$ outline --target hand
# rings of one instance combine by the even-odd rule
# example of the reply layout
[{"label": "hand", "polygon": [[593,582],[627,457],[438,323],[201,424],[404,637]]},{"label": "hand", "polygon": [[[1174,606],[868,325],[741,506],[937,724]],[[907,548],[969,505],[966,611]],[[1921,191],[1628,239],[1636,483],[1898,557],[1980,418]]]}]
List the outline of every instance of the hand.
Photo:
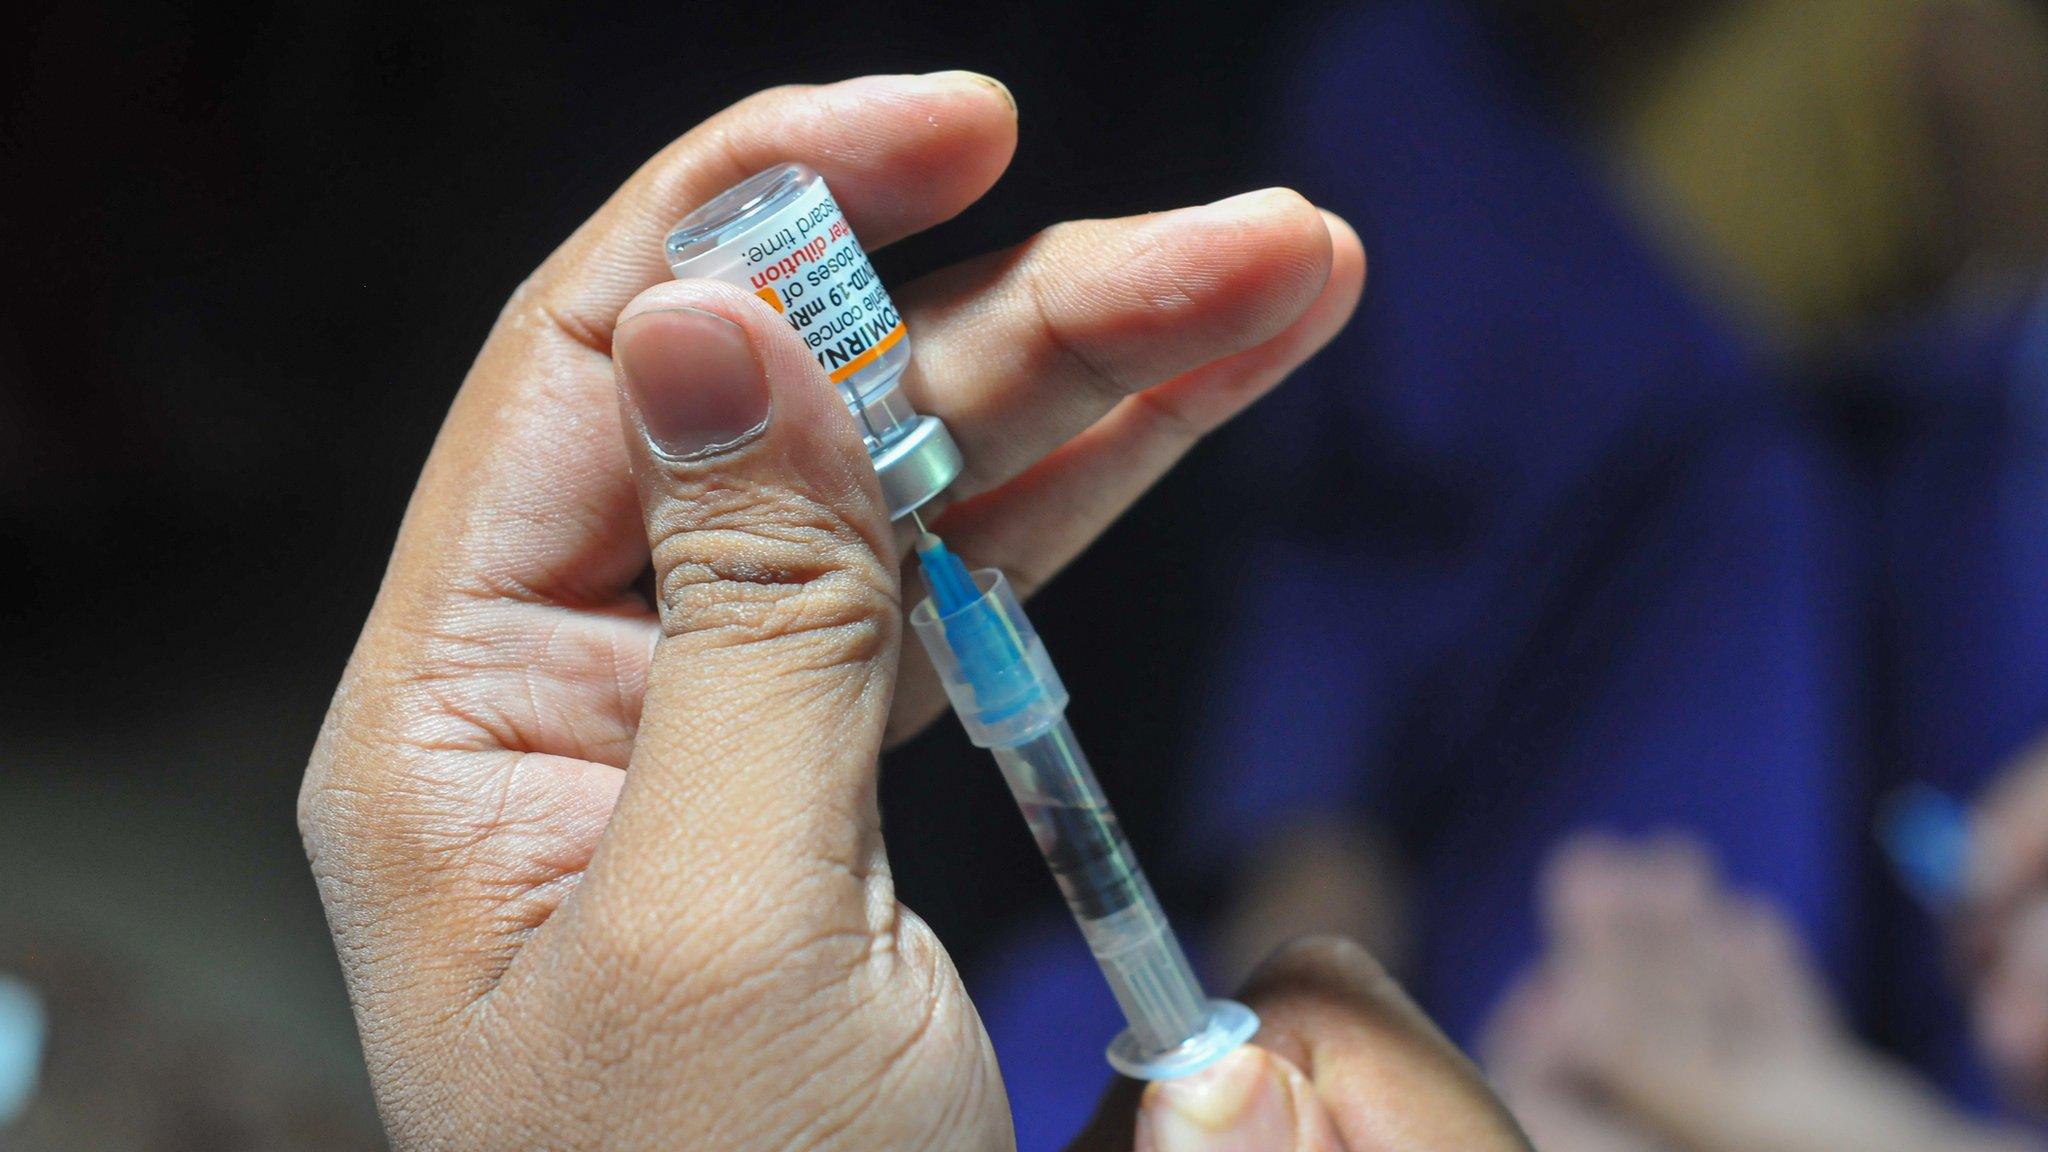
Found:
[{"label": "hand", "polygon": [[[1217,1066],[1187,1079],[1155,1083],[1143,1091],[1135,1125],[1136,1152],[1531,1152],[1529,1143],[1479,1075],[1363,949],[1342,940],[1321,937],[1290,944],[1262,965],[1239,995],[1262,1016],[1256,1045],[1239,1049]],[[1094,1123],[1069,1152],[1125,1152],[1133,1147],[1131,1102],[1139,1088],[1126,1080],[1109,1093]]]},{"label": "hand", "polygon": [[[301,796],[301,824],[343,962],[381,1108],[398,1148],[1008,1148],[1003,1090],[982,1029],[941,946],[894,898],[874,805],[875,767],[894,704],[898,732],[937,712],[930,689],[896,685],[901,616],[897,549],[849,416],[797,339],[755,299],[715,282],[667,282],[660,237],[690,207],[772,161],[803,160],[822,172],[864,241],[875,246],[951,217],[985,192],[1014,146],[1014,106],[994,81],[952,73],[774,90],[724,111],[658,155],[514,294],[464,383],[421,478],[378,598],[315,749]],[[1287,192],[1272,191],[1175,213],[1059,226],[1012,250],[939,273],[896,292],[918,350],[906,389],[917,408],[947,420],[971,467],[937,525],[959,552],[1037,583],[1066,561],[1198,438],[1270,387],[1340,328],[1359,295],[1364,259],[1351,230]],[[1425,1079],[1484,1100],[1437,1042],[1413,1040],[1413,1019],[1323,1036],[1317,1005],[1339,994],[1310,983],[1293,1043],[1317,1085],[1349,1075]],[[1380,1054],[1368,1072],[1344,1072],[1359,1051]],[[654,605],[635,592],[652,556]]]},{"label": "hand", "polygon": [[2048,742],[2022,755],[1984,794],[1973,820],[1968,903],[1960,920],[1968,994],[1979,1045],[2010,1093],[2037,1106],[2048,1104]]}]

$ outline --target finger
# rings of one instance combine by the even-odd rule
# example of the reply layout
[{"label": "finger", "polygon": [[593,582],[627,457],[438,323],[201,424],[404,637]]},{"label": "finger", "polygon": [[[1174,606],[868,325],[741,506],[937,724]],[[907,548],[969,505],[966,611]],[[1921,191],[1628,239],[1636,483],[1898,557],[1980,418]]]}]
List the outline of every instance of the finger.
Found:
[{"label": "finger", "polygon": [[[946,219],[987,188],[1015,144],[1013,109],[998,85],[962,73],[927,77],[873,77],[819,88],[781,89],[750,99],[706,122],[651,161],[538,272],[501,318],[449,415],[415,494],[358,664],[366,682],[350,698],[378,705],[375,727],[397,741],[537,751],[624,765],[653,637],[632,587],[646,566],[645,540],[626,466],[609,354],[600,338],[633,291],[669,278],[660,261],[660,233],[732,173],[777,159],[805,160],[825,174],[856,224],[880,240]],[[362,757],[337,762],[336,786],[363,797],[388,790],[395,776],[390,758]],[[373,811],[363,832],[387,840],[389,822]],[[564,603],[584,610],[572,615],[551,610]]]},{"label": "finger", "polygon": [[1758,1035],[1776,1037],[1788,1045],[1799,1038],[1825,1034],[1840,1027],[1820,970],[1794,925],[1774,903],[1760,898],[1742,895],[1729,901],[1724,929],[1730,970],[1744,995],[1738,998],[1735,1011],[1748,1018],[1740,1023]]},{"label": "finger", "polygon": [[2025,897],[2029,889],[2048,882],[2048,739],[2027,748],[2002,774],[1979,802],[1973,819],[1967,889],[1973,914],[1993,918]]},{"label": "finger", "polygon": [[1330,1116],[1344,1148],[1357,1152],[1401,1149],[1477,1152],[1530,1152],[1527,1140],[1475,1069],[1364,950],[1343,940],[1306,940],[1284,949],[1254,976],[1244,995],[1263,1020],[1258,1043],[1304,1071]]},{"label": "finger", "polygon": [[2007,919],[1992,967],[1974,983],[1972,999],[1973,1013],[1981,1045],[2003,1081],[2015,1091],[2036,1099],[2048,1086],[2048,901],[2036,901]]},{"label": "finger", "polygon": [[[1182,1093],[1169,1082],[1146,1089],[1140,1108],[1133,1084],[1119,1081],[1069,1152],[1109,1152],[1134,1147],[1164,1152],[1222,1149],[1325,1149],[1370,1152],[1532,1152],[1524,1135],[1472,1066],[1361,947],[1337,939],[1308,939],[1289,946],[1261,967],[1243,993],[1262,1018],[1256,1048],[1199,1077]],[[1282,1099],[1295,1127],[1278,1122]],[[1281,1078],[1286,1091],[1276,1093],[1267,1077]],[[1245,1138],[1256,1131],[1264,1142]]]},{"label": "finger", "polygon": [[872,250],[951,218],[981,197],[1006,168],[1016,141],[1016,105],[1005,87],[990,77],[961,70],[917,76],[869,76],[827,85],[774,88],[743,100],[702,123],[649,160],[536,272],[528,295],[569,329],[602,349],[621,310],[643,289],[670,278],[662,244],[667,232],[689,209],[774,163],[807,162],[822,175],[867,248]]},{"label": "finger", "polygon": [[1120,1079],[1108,1090],[1090,1123],[1067,1148],[1071,1152],[1345,1152],[1327,1108],[1304,1073],[1289,1061],[1255,1045],[1236,1050],[1211,1068],[1184,1078],[1147,1085]]},{"label": "finger", "polygon": [[[624,789],[580,885],[507,965],[496,1002],[521,1015],[541,1058],[510,1061],[502,1073],[520,1096],[585,1104],[594,1068],[605,1085],[647,1088],[713,1133],[764,1119],[716,1084],[802,1089],[828,1064],[834,1073],[809,1107],[769,1108],[762,1146],[817,1146],[821,1132],[846,1136],[838,1115],[897,1116],[891,1096],[919,1103],[936,1093],[998,1104],[870,1125],[883,1134],[867,1146],[990,1147],[1004,1115],[985,1039],[937,943],[921,925],[901,934],[881,852],[873,778],[901,620],[893,551],[876,478],[848,410],[796,334],[758,298],[722,282],[693,280],[656,285],[629,305],[614,335],[619,403],[652,566],[660,632]],[[656,1114],[593,1121],[622,1146],[654,1146],[674,1130]]]},{"label": "finger", "polygon": [[917,335],[918,355],[903,385],[914,406],[944,419],[961,446],[967,469],[949,492],[962,500],[1001,483],[1090,426],[1124,398],[1208,363],[1255,348],[1289,328],[1315,303],[1329,278],[1333,259],[1331,233],[1315,209],[1294,192],[1273,188],[1204,206],[1124,220],[1078,222],[1056,226],[1017,248],[946,270],[910,286],[897,298]]},{"label": "finger", "polygon": [[1733,987],[1727,960],[1723,897],[1711,852],[1697,840],[1681,834],[1663,834],[1647,840],[1639,847],[1629,884],[1631,952],[1629,962],[1637,973],[1637,989],[1643,998],[1636,1021],[1655,1020],[1654,1030],[1694,1049],[1710,1048],[1737,999],[1751,990]]},{"label": "finger", "polygon": [[1207,364],[1122,400],[1092,426],[1004,487],[948,511],[945,526],[949,542],[978,562],[1003,568],[1021,595],[1029,595],[1069,563],[1198,443],[1275,387],[1340,332],[1355,309],[1363,287],[1366,258],[1355,234],[1339,217],[1324,214],[1332,239],[1332,271],[1313,304],[1282,333],[1255,347]]},{"label": "finger", "polygon": [[[632,930],[687,931],[711,916],[768,933],[792,911],[807,924],[844,912],[842,942],[864,948],[865,879],[881,874],[873,790],[875,765],[894,667],[900,612],[893,551],[873,472],[842,402],[802,343],[759,301],[732,286],[694,279],[657,286],[636,300],[622,319],[616,354],[628,444],[653,561],[662,628],[625,788],[581,893],[579,914]],[[641,939],[629,953],[666,955]]]},{"label": "finger", "polygon": [[1568,1069],[1558,1041],[1562,1029],[1556,990],[1541,971],[1531,971],[1518,978],[1498,1003],[1479,1043],[1479,1055],[1494,1081],[1511,1099],[1518,1090],[1532,1090],[1567,1079]]},{"label": "finger", "polygon": [[1609,990],[1630,978],[1630,958],[1634,943],[1630,925],[1631,880],[1636,848],[1605,833],[1578,834],[1551,856],[1539,881],[1546,932],[1558,963],[1585,974],[1588,982]]},{"label": "finger", "polygon": [[[1029,597],[1061,571],[1200,441],[1270,391],[1342,330],[1354,312],[1363,288],[1367,259],[1355,233],[1339,217],[1323,213],[1332,241],[1332,270],[1314,304],[1286,330],[1258,346],[1202,366],[1121,401],[1091,427],[1016,478],[987,493],[946,509],[938,526],[955,550],[978,565],[1002,568],[1021,597]],[[892,741],[922,729],[946,709],[945,695],[922,652],[914,646],[905,652],[891,724]]]},{"label": "finger", "polygon": [[1343,1152],[1330,1119],[1307,1078],[1290,1063],[1256,1046],[1245,1046],[1204,1071],[1184,1078],[1154,1083],[1145,1091],[1138,1117],[1134,1141],[1136,1152]]},{"label": "finger", "polygon": [[1543,908],[1551,947],[1546,963],[1558,1000],[1564,1047],[1573,1064],[1605,1071],[1632,1061],[1641,1018],[1652,1013],[1667,1025],[1690,1024],[1694,1017],[1683,1013],[1670,1020],[1675,1005],[1666,999],[1671,961],[1667,954],[1688,940],[1684,869],[1666,869],[1660,850],[1596,833],[1576,836],[1551,857],[1542,878]]}]

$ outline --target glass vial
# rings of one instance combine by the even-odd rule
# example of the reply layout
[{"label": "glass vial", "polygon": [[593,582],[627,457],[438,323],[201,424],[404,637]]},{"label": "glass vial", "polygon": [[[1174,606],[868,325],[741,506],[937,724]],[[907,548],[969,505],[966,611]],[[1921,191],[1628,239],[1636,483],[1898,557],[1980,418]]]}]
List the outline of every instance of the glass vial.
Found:
[{"label": "glass vial", "polygon": [[911,346],[904,322],[820,175],[805,165],[790,162],[763,171],[715,197],[679,222],[665,240],[666,257],[675,277],[707,277],[733,284],[758,296],[784,318],[812,352],[853,415],[874,466],[893,520],[931,500],[958,476],[962,466],[960,452],[941,420],[914,412],[900,392],[900,379],[910,360]]}]

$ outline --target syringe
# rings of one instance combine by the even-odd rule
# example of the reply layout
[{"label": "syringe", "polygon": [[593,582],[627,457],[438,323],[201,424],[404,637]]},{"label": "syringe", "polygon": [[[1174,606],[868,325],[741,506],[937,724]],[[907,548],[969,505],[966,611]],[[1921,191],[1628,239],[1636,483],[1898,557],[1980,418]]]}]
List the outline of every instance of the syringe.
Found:
[{"label": "syringe", "polygon": [[945,490],[963,468],[961,454],[941,420],[912,410],[901,383],[912,356],[907,323],[886,293],[822,177],[801,163],[772,166],[709,200],[678,223],[664,242],[668,261],[676,276],[716,278],[754,294],[798,332],[858,423],[890,517],[916,520],[921,562],[933,595],[911,617],[972,740],[993,751],[1130,1024],[1108,1050],[1111,1064],[1133,1077],[1158,1079],[1191,1073],[1219,1059],[1256,1031],[1257,1017],[1238,1003],[1205,999],[1063,715],[1069,697],[1002,576],[991,570],[973,575],[928,531],[915,510]]},{"label": "syringe", "polygon": [[1260,1023],[1241,1003],[1206,998],[1063,713],[1070,697],[1001,572],[991,569],[972,573],[918,520],[917,554],[931,595],[911,613],[911,621],[973,743],[991,750],[1129,1025],[1108,1047],[1108,1061],[1120,1072],[1139,1079],[1163,1079],[1190,1074],[1208,1066],[1250,1038]]}]

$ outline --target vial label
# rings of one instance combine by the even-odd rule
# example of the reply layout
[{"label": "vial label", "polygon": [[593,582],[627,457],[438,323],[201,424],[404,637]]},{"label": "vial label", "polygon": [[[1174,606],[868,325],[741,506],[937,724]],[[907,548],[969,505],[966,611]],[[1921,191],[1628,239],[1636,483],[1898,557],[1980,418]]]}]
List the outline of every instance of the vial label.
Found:
[{"label": "vial label", "polygon": [[819,180],[792,205],[762,225],[746,242],[737,275],[748,288],[774,308],[804,340],[834,384],[839,384],[873,363],[907,335],[902,319],[824,182]]}]

